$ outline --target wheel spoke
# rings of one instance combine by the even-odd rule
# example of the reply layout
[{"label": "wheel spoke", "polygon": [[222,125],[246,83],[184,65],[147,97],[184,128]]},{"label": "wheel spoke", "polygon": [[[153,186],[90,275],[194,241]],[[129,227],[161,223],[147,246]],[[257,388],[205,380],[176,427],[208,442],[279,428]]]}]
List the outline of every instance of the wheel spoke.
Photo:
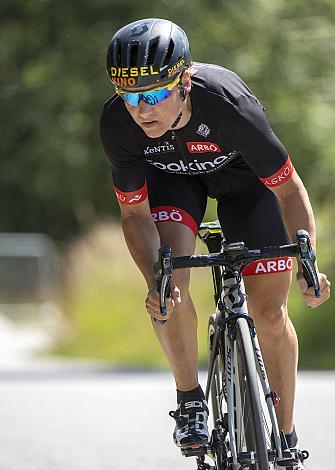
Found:
[{"label": "wheel spoke", "polygon": [[246,413],[246,389],[244,389],[243,396],[243,401],[241,396],[241,418],[240,416],[241,421],[240,425],[240,429],[243,429],[243,432],[240,433],[240,437],[243,438],[243,442],[241,439],[240,445],[240,449],[246,448],[246,443],[245,430],[248,425],[250,418],[250,408],[249,406]]}]

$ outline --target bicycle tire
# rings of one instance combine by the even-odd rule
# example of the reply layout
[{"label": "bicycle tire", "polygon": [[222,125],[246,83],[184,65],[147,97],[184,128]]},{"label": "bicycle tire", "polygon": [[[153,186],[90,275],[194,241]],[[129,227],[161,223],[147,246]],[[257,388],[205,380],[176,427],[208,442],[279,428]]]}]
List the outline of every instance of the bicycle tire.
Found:
[{"label": "bicycle tire", "polygon": [[[225,443],[220,441],[221,439],[216,428],[217,422],[223,418],[222,413],[222,400],[225,399],[224,394],[223,376],[224,374],[224,358],[222,357],[223,351],[219,349],[217,353],[214,365],[213,377],[210,388],[210,392],[211,404],[214,428],[213,437],[217,442],[215,456],[216,470],[229,470],[226,454],[223,450]],[[208,324],[208,347],[209,359],[214,352],[213,349],[213,340],[217,328],[216,323],[216,314],[210,316]]]},{"label": "bicycle tire", "polygon": [[[239,389],[240,400],[234,399],[242,406],[236,406],[237,412],[236,423],[239,420],[243,421],[243,426],[239,425],[239,431],[236,425],[236,440],[238,453],[252,451],[256,452],[256,457],[257,463],[251,464],[249,468],[253,470],[269,470],[269,464],[267,446],[265,435],[263,415],[258,382],[258,377],[253,348],[248,324],[245,319],[238,319],[236,323],[236,360],[237,372],[235,369],[235,379],[238,390],[234,389],[237,394]],[[243,433],[238,436],[238,432]]]},{"label": "bicycle tire", "polygon": [[[219,406],[218,400],[220,395],[220,384],[222,384],[222,372],[223,374],[222,365],[223,362],[218,353],[215,361],[213,377],[210,389],[211,394],[211,398],[213,419],[214,425],[218,419],[220,419],[221,412]],[[216,329],[215,320],[215,315],[213,315],[209,318],[208,329],[208,337],[209,357],[213,352],[213,341]]]}]

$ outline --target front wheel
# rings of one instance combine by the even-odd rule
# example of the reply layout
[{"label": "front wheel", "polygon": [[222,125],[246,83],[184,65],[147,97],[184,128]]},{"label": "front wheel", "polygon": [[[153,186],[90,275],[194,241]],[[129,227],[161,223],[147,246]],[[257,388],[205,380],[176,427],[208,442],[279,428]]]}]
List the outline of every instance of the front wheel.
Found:
[{"label": "front wheel", "polygon": [[212,445],[214,457],[215,458],[216,470],[228,470],[227,454],[225,444],[225,433],[223,425],[224,418],[225,404],[224,366],[224,353],[223,338],[219,337],[217,338],[217,342],[215,345],[215,335],[217,334],[216,315],[214,314],[209,318],[208,329],[208,344],[209,360],[214,357],[214,363],[213,374],[210,387],[210,397],[212,413],[214,428],[212,434]]},{"label": "front wheel", "polygon": [[220,352],[219,344],[216,345],[217,349],[218,350],[214,351],[215,346],[214,342],[216,331],[216,316],[212,315],[209,319],[208,330],[208,337],[209,359],[213,354],[215,357],[214,370],[210,388],[210,392],[214,426],[218,420],[222,418],[222,414],[221,406],[223,397],[223,367],[224,361]]},{"label": "front wheel", "polygon": [[241,464],[244,457],[246,466],[249,458],[249,469],[256,470],[268,470],[270,466],[268,458],[267,445],[265,437],[263,413],[261,403],[258,382],[258,377],[253,348],[248,324],[245,319],[238,319],[236,323],[236,348],[234,374],[235,400],[236,419],[235,420],[235,433],[237,453]]}]

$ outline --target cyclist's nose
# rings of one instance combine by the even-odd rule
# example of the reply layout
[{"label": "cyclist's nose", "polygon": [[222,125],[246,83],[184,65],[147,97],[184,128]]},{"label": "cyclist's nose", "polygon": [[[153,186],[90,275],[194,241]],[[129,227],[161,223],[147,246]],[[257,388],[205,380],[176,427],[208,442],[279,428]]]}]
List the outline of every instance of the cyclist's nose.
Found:
[{"label": "cyclist's nose", "polygon": [[138,113],[141,117],[150,115],[152,112],[152,106],[147,103],[142,99],[139,102],[138,109]]}]

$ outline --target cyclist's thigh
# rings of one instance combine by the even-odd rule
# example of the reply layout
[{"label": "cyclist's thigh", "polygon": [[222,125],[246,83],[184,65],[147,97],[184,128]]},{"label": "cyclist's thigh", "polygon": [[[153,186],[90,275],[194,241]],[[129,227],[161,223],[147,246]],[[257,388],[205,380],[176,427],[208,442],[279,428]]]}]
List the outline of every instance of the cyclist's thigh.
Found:
[{"label": "cyclist's thigh", "polygon": [[[201,222],[206,208],[207,198],[206,189],[200,180],[197,176],[189,176],[167,173],[157,169],[151,165],[146,164],[146,178],[148,189],[148,195],[152,215],[160,235],[162,245],[166,244],[172,247],[172,256],[193,255],[195,248],[195,241],[198,228]],[[189,280],[189,270],[179,270],[174,273],[174,278],[183,278],[187,284]]]},{"label": "cyclist's thigh", "polygon": [[[238,241],[243,240],[249,248],[259,248],[264,246],[284,244],[290,242],[284,225],[279,204],[275,195],[261,183],[253,172],[244,169],[243,178],[239,178],[239,172],[232,168],[229,175],[232,189],[229,198],[222,197],[218,201],[218,213],[227,241]],[[251,263],[243,272],[246,287],[248,294],[250,306],[257,305],[271,308],[286,305],[292,274],[292,268],[293,262],[291,258],[278,258]]]},{"label": "cyclist's thigh", "polygon": [[249,248],[259,248],[264,246],[288,243],[289,239],[284,225],[278,200],[272,191],[267,188],[257,177],[251,170],[245,167],[237,168],[229,168],[223,174],[224,180],[223,185],[227,179],[229,182],[230,190],[228,194],[224,194],[218,198],[218,216],[222,225],[225,236],[228,241],[239,241],[243,240]]},{"label": "cyclist's thigh", "polygon": [[195,238],[206,208],[207,196],[206,189],[199,178],[192,176],[166,173],[147,163],[145,167],[148,192],[149,202],[153,218],[160,234],[162,243],[174,244],[177,251],[174,253],[176,256],[189,254],[189,249],[186,253],[183,249],[190,245],[194,248]]}]

